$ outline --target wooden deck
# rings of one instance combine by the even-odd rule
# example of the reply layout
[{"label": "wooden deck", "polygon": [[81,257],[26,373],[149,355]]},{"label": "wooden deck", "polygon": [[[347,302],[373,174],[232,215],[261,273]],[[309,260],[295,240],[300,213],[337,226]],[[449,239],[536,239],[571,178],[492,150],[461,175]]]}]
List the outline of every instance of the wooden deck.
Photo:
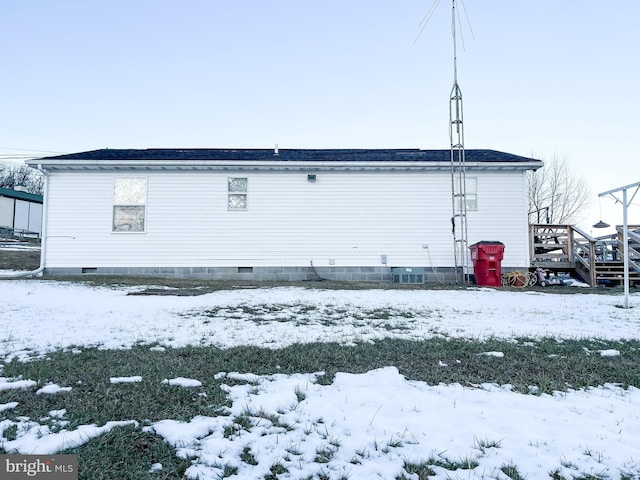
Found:
[{"label": "wooden deck", "polygon": [[530,240],[531,268],[539,267],[556,273],[563,272],[574,274],[593,287],[600,285],[609,285],[613,286],[622,284],[624,280],[624,266],[623,261],[625,248],[629,248],[629,280],[632,285],[640,284],[640,230],[640,226],[629,226],[629,244],[625,246],[622,240],[622,227],[617,227],[617,233],[611,236],[595,238],[573,225],[539,224],[530,224]]}]

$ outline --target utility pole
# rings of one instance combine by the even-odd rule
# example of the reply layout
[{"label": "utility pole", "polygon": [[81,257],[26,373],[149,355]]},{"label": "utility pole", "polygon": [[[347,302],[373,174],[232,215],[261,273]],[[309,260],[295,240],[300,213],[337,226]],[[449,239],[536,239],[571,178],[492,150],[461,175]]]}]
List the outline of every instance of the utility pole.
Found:
[{"label": "utility pole", "polygon": [[467,224],[466,179],[466,168],[464,142],[463,105],[461,89],[458,84],[457,73],[456,4],[456,0],[452,0],[452,24],[454,81],[450,96],[450,123],[451,163],[452,222],[452,231],[454,239],[454,259],[456,283],[468,284],[468,253]]}]

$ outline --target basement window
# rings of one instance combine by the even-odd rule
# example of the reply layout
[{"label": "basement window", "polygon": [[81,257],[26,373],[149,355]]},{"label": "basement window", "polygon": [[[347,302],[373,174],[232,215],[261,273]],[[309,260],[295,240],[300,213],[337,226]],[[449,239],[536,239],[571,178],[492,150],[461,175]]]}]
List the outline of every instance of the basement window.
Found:
[{"label": "basement window", "polygon": [[228,178],[228,210],[247,210],[248,179],[246,178],[230,177],[232,178]]},{"label": "basement window", "polygon": [[147,178],[114,178],[113,214],[112,232],[144,232],[145,228],[147,191]]}]

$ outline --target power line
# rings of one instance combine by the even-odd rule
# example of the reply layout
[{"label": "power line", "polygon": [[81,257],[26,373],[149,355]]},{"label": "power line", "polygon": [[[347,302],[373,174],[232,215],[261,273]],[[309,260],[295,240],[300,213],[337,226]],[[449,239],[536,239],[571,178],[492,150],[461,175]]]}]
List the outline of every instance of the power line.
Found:
[{"label": "power line", "polygon": [[0,150],[13,150],[27,152],[35,152],[40,153],[55,154],[63,154],[68,152],[62,152],[45,150],[37,149],[29,149],[13,147],[6,147],[0,146]]},{"label": "power line", "polygon": [[59,142],[76,145],[85,148],[90,148],[85,145],[79,143],[48,136],[11,127],[4,125],[0,124],[0,128],[24,134],[42,138],[54,141]]}]

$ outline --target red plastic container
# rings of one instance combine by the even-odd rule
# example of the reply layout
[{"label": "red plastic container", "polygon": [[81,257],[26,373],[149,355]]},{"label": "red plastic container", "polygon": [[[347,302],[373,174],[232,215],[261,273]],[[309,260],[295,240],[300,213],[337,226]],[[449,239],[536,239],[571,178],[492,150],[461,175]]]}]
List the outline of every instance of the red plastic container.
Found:
[{"label": "red plastic container", "polygon": [[504,250],[504,243],[492,241],[482,241],[474,244],[469,247],[473,264],[476,285],[481,286],[500,287],[502,284],[501,262],[503,258]]}]

